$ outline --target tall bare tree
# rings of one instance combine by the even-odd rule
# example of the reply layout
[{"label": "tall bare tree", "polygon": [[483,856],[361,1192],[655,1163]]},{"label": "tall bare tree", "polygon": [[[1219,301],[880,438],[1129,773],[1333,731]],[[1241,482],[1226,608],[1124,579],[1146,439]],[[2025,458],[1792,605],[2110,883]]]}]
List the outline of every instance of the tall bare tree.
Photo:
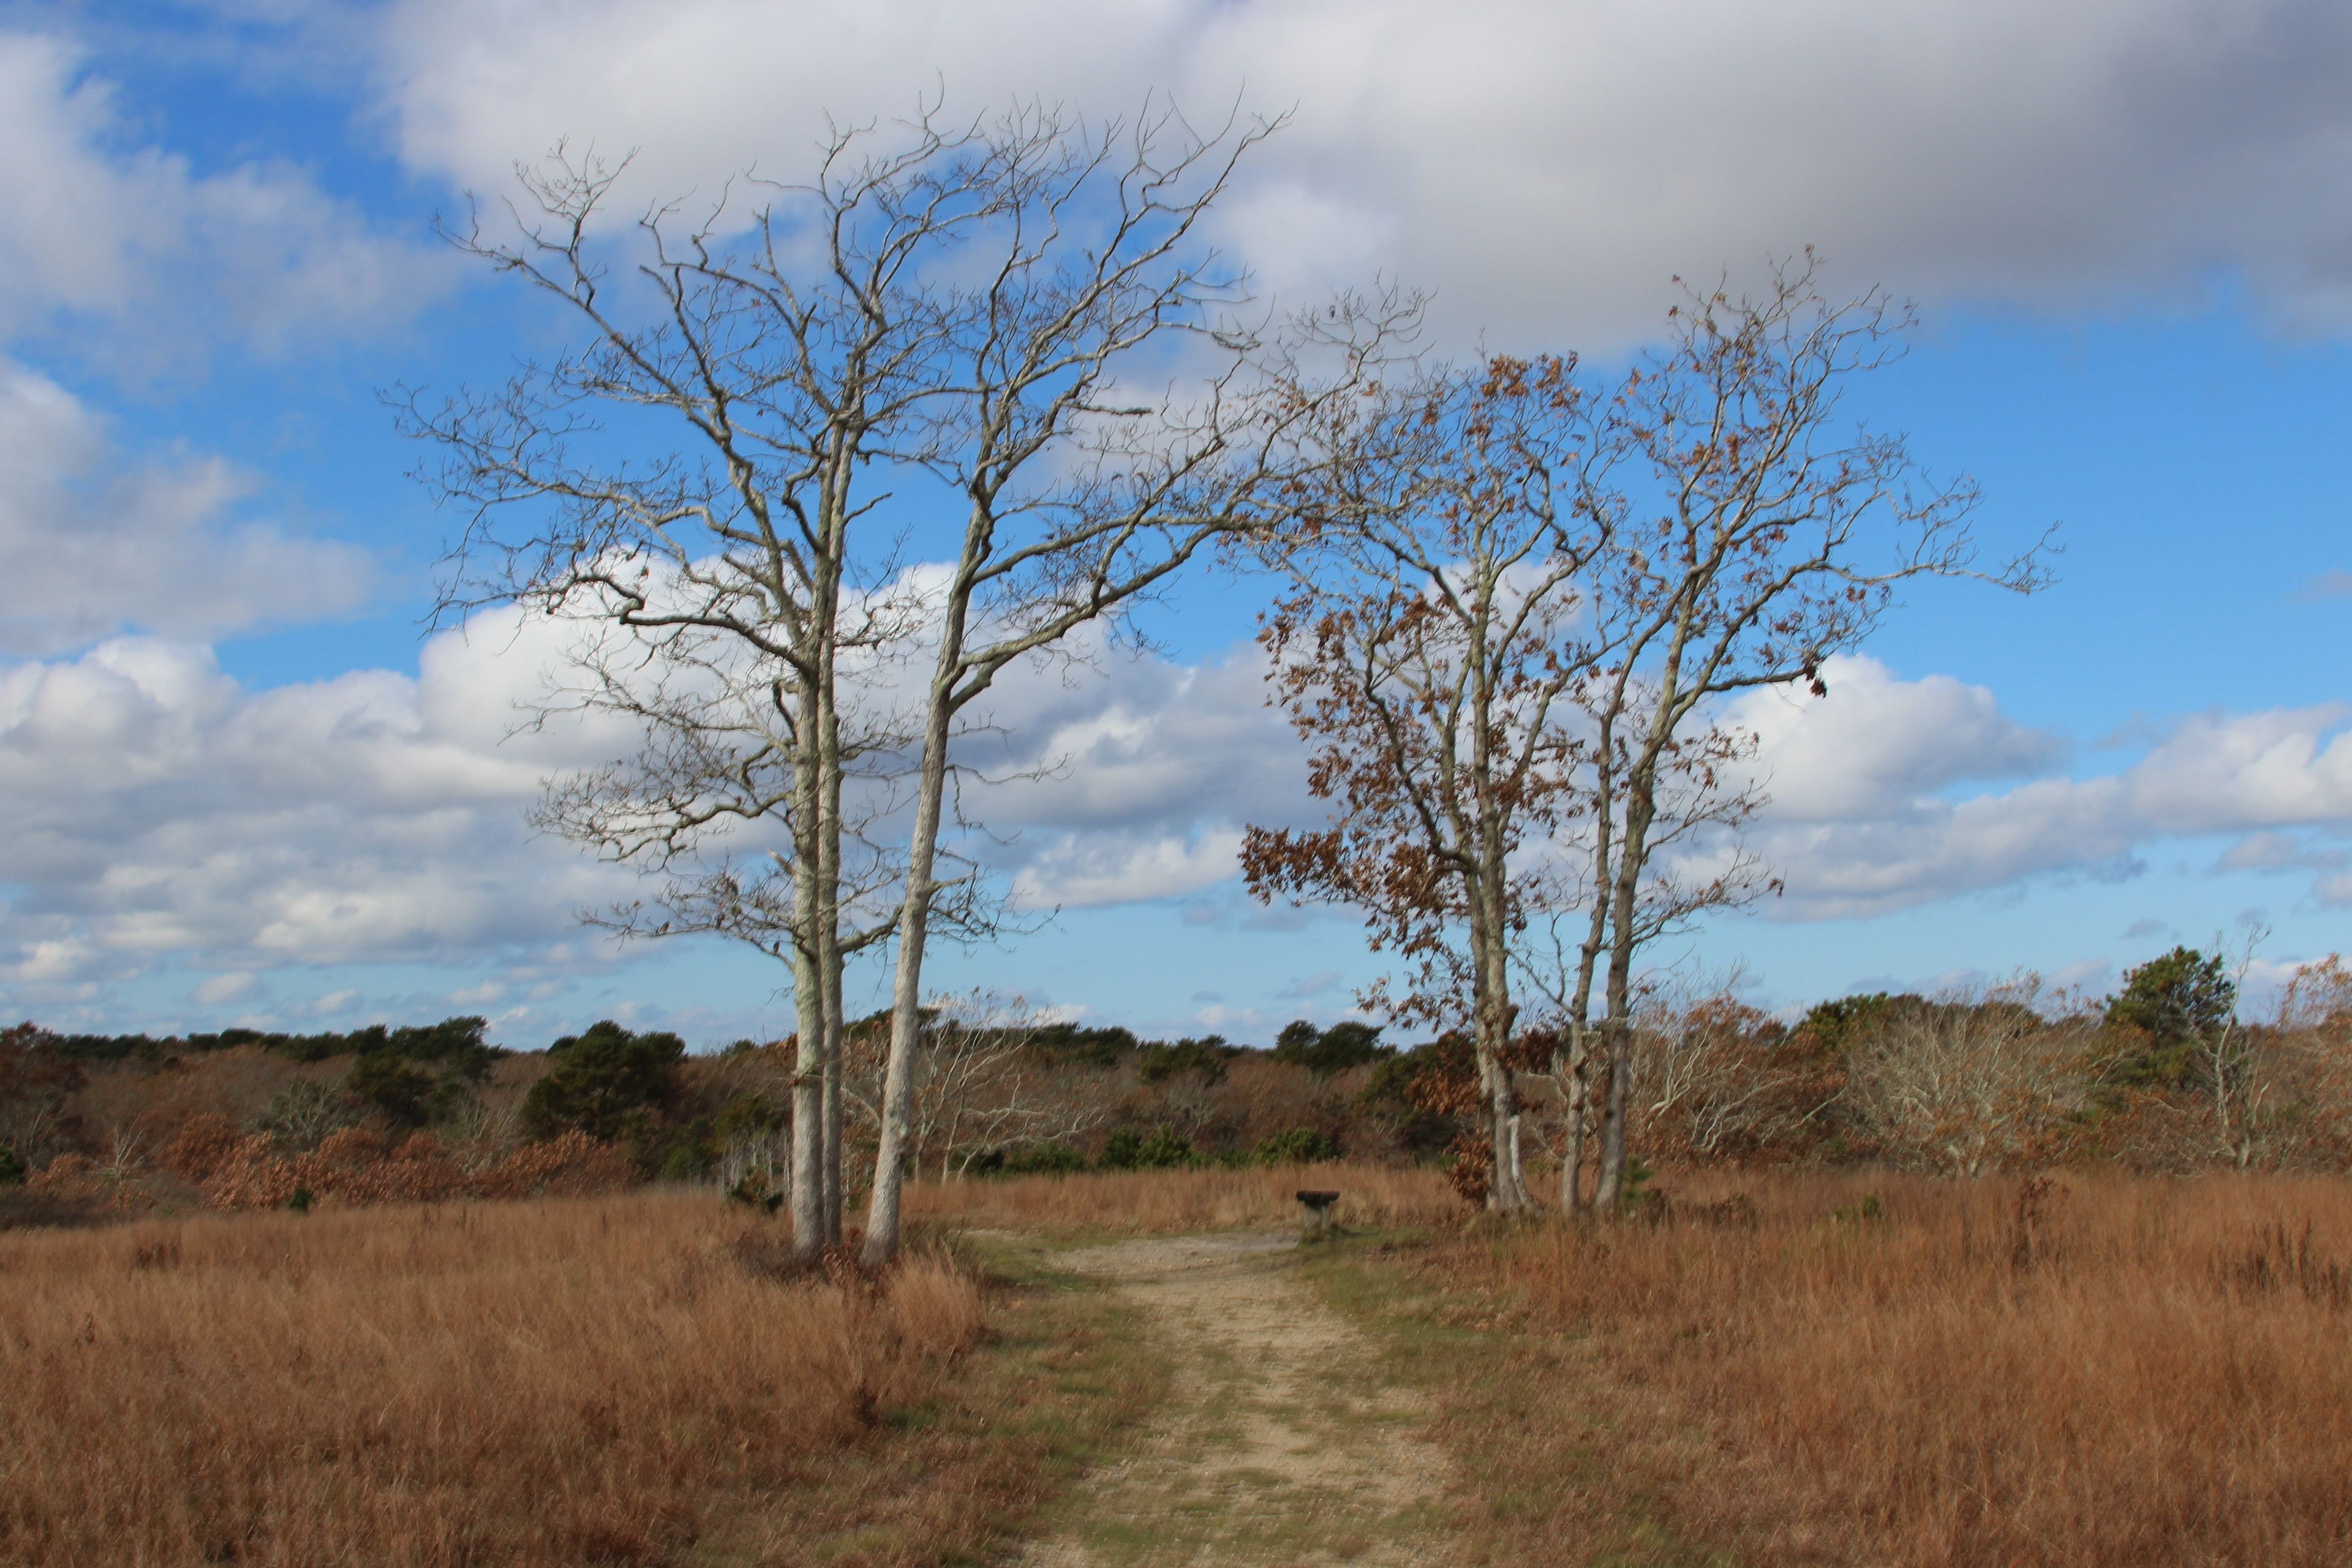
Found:
[{"label": "tall bare tree", "polygon": [[[442,447],[436,483],[469,514],[443,605],[453,615],[499,600],[591,627],[578,680],[548,701],[613,710],[646,728],[646,748],[602,773],[557,784],[543,819],[613,857],[670,871],[665,896],[612,917],[632,934],[718,931],[750,941],[792,963],[802,1060],[793,1096],[794,1229],[803,1252],[838,1237],[842,969],[864,943],[894,941],[893,1026],[865,1254],[878,1262],[895,1254],[923,963],[932,931],[978,919],[983,886],[947,839],[959,745],[996,677],[1162,586],[1208,543],[1281,514],[1273,461],[1299,410],[1265,390],[1256,341],[1233,324],[1244,279],[1202,240],[1199,224],[1266,123],[1199,136],[1168,110],[1098,128],[1040,108],[961,128],[930,110],[878,145],[867,131],[836,134],[807,186],[749,180],[691,219],[657,205],[637,222],[634,291],[611,287],[602,220],[619,171],[564,158],[523,181],[529,202],[514,239],[456,233],[460,247],[530,283],[588,325],[584,350],[524,371],[498,395],[407,401],[409,428]],[[877,858],[861,780],[898,811],[904,852]],[[941,515],[953,516],[943,567],[909,566],[901,552],[933,549]],[[723,855],[750,828],[754,858]],[[864,919],[885,881],[893,907]]]},{"label": "tall bare tree", "polygon": [[929,673],[919,696],[905,886],[896,940],[891,1039],[864,1256],[877,1264],[897,1251],[920,1021],[921,973],[944,880],[939,863],[959,729],[1008,667],[1057,651],[1079,627],[1120,617],[1216,542],[1276,527],[1295,504],[1285,479],[1297,430],[1344,396],[1394,330],[1413,316],[1410,300],[1354,314],[1335,369],[1312,384],[1282,371],[1296,362],[1235,324],[1246,279],[1201,241],[1200,226],[1244,155],[1274,127],[1261,123],[1202,138],[1168,113],[1095,134],[1046,113],[1020,117],[989,142],[983,240],[968,242],[963,288],[935,342],[954,395],[931,415],[935,443],[920,461],[963,509],[961,534],[943,579],[927,599]]},{"label": "tall bare tree", "polygon": [[[863,713],[844,738],[844,653],[877,654],[908,627],[891,544],[864,538],[895,476],[932,453],[943,426],[932,405],[952,395],[940,344],[957,319],[961,291],[921,272],[983,216],[1004,160],[984,136],[945,133],[926,121],[907,147],[869,156],[859,135],[835,136],[812,188],[751,182],[690,218],[667,205],[643,212],[632,236],[607,217],[621,169],[562,153],[522,174],[513,234],[493,237],[478,220],[448,235],[455,245],[557,301],[587,329],[582,349],[523,369],[496,394],[403,400],[405,429],[437,445],[442,460],[424,477],[467,516],[444,588],[445,616],[506,601],[579,629],[571,671],[539,703],[539,717],[567,709],[605,710],[642,727],[644,748],[608,768],[551,784],[541,820],[611,857],[668,873],[665,893],[610,917],[631,935],[720,931],[791,964],[800,1063],[792,1095],[792,1211],[798,1249],[811,1254],[839,1237],[838,1050],[843,959],[891,930],[888,920],[844,933],[876,878],[845,870],[844,776],[865,758],[889,758],[898,739],[889,713]],[[709,860],[714,841],[748,827],[766,836],[748,858]]]},{"label": "tall bare tree", "polygon": [[[1606,1095],[1596,1207],[1613,1205],[1622,1181],[1633,1029],[1634,954],[1658,925],[1644,905],[1661,847],[1656,833],[1678,763],[1712,772],[1705,749],[1725,698],[1745,689],[1803,684],[1820,694],[1823,661],[1864,639],[1909,579],[1972,576],[2022,593],[2042,580],[2032,551],[1990,570],[1979,568],[1969,521],[1977,496],[1969,480],[1938,484],[1924,472],[1901,436],[1876,433],[1841,409],[1844,386],[1897,356],[1911,318],[1879,290],[1835,300],[1821,292],[1810,252],[1752,295],[1692,291],[1670,314],[1664,344],[1637,365],[1597,413],[1607,444],[1589,504],[1611,521],[1614,542],[1591,588],[1598,640],[1608,651],[1583,693],[1595,736],[1588,781],[1590,921],[1569,1009],[1572,1040],[1589,1040],[1597,977]],[[1686,889],[1682,902],[1738,896],[1757,884],[1737,880]],[[1575,1199],[1575,1166],[1563,1170],[1564,1198]],[[1573,1078],[1586,1063],[1569,1058],[1559,1067]]]}]

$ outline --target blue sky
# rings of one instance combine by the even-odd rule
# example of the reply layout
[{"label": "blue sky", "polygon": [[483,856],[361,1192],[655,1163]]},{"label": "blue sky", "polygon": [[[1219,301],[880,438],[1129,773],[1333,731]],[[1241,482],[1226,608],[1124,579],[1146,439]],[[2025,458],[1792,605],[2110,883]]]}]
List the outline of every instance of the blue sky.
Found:
[{"label": "blue sky", "polygon": [[[2266,921],[2259,975],[2352,943],[2352,686],[2338,651],[2352,623],[2352,479],[2341,459],[2352,390],[2352,20],[2301,4],[1790,5],[1479,3],[1446,12],[1396,3],[749,5],[748,0],[220,5],[0,8],[0,1009],[62,1027],[320,1026],[479,1010],[524,1045],[609,1014],[678,1025],[698,1044],[779,1030],[785,1009],[765,960],[709,946],[614,953],[570,918],[621,881],[521,825],[538,776],[593,758],[594,741],[502,742],[532,655],[493,626],[425,644],[433,563],[445,535],[377,394],[394,384],[476,384],[560,342],[560,323],[434,244],[428,225],[561,137],[639,151],[639,193],[704,189],[746,163],[791,170],[822,120],[898,110],[937,83],[974,107],[1034,95],[1115,113],[1155,90],[1295,113],[1238,191],[1222,237],[1285,300],[1384,274],[1434,289],[1438,333],[1454,347],[1580,348],[1602,363],[1636,350],[1675,270],[1703,274],[1816,243],[1844,285],[1882,284],[1920,306],[1914,352],[1857,395],[1936,469],[1976,476],[1990,546],[2063,527],[2057,584],[2029,600],[1953,584],[1917,592],[1818,706],[1761,710],[1776,798],[1757,836],[1790,891],[1659,951],[1696,971],[1744,964],[1756,999],[1784,1006],[1859,987],[1946,984],[2027,966],[2095,991],[2151,952]],[[1147,618],[1158,651],[1076,689],[1013,691],[1004,710],[1072,761],[1063,780],[1001,802],[1002,873],[1062,912],[1032,934],[937,963],[940,988],[990,985],[1093,1020],[1262,1041],[1291,1016],[1336,1016],[1376,970],[1347,914],[1255,910],[1229,873],[1237,824],[1305,810],[1295,756],[1260,705],[1247,640],[1263,584],[1202,576]]]}]

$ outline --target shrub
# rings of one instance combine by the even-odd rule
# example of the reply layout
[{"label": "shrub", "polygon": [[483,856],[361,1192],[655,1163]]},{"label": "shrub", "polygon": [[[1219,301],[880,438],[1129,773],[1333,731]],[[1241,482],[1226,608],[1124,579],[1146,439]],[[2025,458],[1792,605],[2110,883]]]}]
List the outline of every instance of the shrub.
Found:
[{"label": "shrub", "polygon": [[992,1169],[1005,1174],[1038,1174],[1075,1173],[1085,1170],[1087,1163],[1082,1152],[1057,1139],[1007,1151],[997,1156]]},{"label": "shrub", "polygon": [[1316,1129],[1300,1127],[1264,1139],[1253,1152],[1252,1158],[1262,1165],[1303,1164],[1339,1159],[1341,1152],[1337,1142],[1329,1136]]},{"label": "shrub", "polygon": [[165,1168],[186,1180],[200,1183],[209,1177],[235,1151],[240,1139],[234,1122],[217,1112],[205,1112],[190,1118],[183,1126],[161,1159]]},{"label": "shrub", "polygon": [[1173,1043],[1152,1042],[1137,1047],[1139,1077],[1145,1083],[1160,1083],[1185,1073],[1197,1073],[1205,1083],[1215,1083],[1224,1079],[1230,1060],[1239,1049],[1227,1044],[1222,1036],[1213,1035],[1201,1038],[1185,1037]]},{"label": "shrub", "polygon": [[549,1050],[557,1066],[529,1090],[523,1108],[523,1126],[533,1138],[545,1138],[565,1131],[578,1131],[601,1141],[621,1137],[642,1124],[646,1113],[665,1108],[677,1098],[678,1065],[685,1053],[684,1042],[674,1033],[650,1031],[639,1034],[609,1020],[598,1022],[580,1036],[561,1038]]},{"label": "shrub", "polygon": [[1108,1170],[1165,1169],[1183,1166],[1192,1162],[1193,1156],[1191,1140],[1168,1128],[1160,1126],[1147,1134],[1134,1128],[1120,1128],[1108,1135],[1097,1165]]},{"label": "shrub", "polygon": [[493,1198],[591,1195],[623,1189],[635,1182],[635,1165],[625,1152],[575,1131],[516,1150],[493,1166],[471,1174],[460,1170],[430,1133],[415,1132],[395,1145],[377,1131],[352,1127],[331,1135],[313,1152],[279,1155],[263,1135],[243,1139],[202,1185],[206,1205],[224,1210],[278,1208],[290,1205],[299,1194],[344,1205],[438,1201],[459,1197]]},{"label": "shrub", "polygon": [[1318,1029],[1310,1021],[1295,1020],[1280,1032],[1271,1056],[1274,1060],[1302,1066],[1325,1078],[1395,1054],[1394,1047],[1380,1045],[1381,1028],[1356,1020],[1342,1021],[1327,1029]]},{"label": "shrub", "polygon": [[435,1110],[446,1100],[434,1076],[408,1060],[385,1051],[361,1057],[344,1080],[341,1089],[352,1100],[370,1108],[394,1128],[419,1128],[435,1118]]}]

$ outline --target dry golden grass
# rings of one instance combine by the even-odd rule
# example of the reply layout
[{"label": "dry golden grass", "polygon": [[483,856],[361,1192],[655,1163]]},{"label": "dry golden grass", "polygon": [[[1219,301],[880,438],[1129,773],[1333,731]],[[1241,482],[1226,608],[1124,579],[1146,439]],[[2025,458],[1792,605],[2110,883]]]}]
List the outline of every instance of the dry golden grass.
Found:
[{"label": "dry golden grass", "polygon": [[[1594,1465],[1622,1491],[1657,1489],[1674,1537],[1734,1546],[1743,1563],[1885,1562],[1921,1565],[2244,1563],[2334,1565],[2352,1561],[2352,1191],[2332,1179],[2219,1176],[2173,1182],[2071,1173],[2021,1215],[2017,1179],[1959,1184],[1878,1176],[1686,1177],[1672,1219],[1583,1227],[1538,1226],[1453,1250],[1448,1278],[1522,1303],[1534,1325],[1590,1332],[1591,1357],[1564,1366],[1557,1420],[1524,1426],[1517,1439],[1553,1451],[1560,1476]],[[1573,1375],[1617,1379],[1605,1402],[1620,1429],[1599,1445],[1579,1417]]]},{"label": "dry golden grass", "polygon": [[1296,1225],[1300,1212],[1295,1195],[1301,1189],[1338,1190],[1343,1194],[1333,1218],[1344,1227],[1389,1226],[1459,1219],[1464,1207],[1441,1172],[1421,1168],[1337,1163],[1270,1168],[1160,1170],[924,1183],[908,1189],[908,1212],[929,1221],[1064,1236],[1182,1232]]},{"label": "dry golden grass", "polygon": [[[520,1564],[665,1561],[740,1528],[742,1513],[816,1472],[893,1410],[929,1398],[982,1326],[979,1288],[943,1263],[915,1259],[881,1282],[783,1279],[765,1264],[773,1232],[703,1197],[642,1194],[545,1203],[224,1216],[0,1237],[0,1561],[11,1563]],[[790,1542],[772,1539],[740,1560],[789,1561]]]}]

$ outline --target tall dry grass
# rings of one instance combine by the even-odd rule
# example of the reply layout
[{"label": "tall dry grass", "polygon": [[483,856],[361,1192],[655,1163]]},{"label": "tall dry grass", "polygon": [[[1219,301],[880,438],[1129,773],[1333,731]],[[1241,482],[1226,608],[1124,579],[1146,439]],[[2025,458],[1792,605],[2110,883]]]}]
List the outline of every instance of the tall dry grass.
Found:
[{"label": "tall dry grass", "polygon": [[916,1260],[881,1284],[783,1279],[771,1266],[768,1235],[704,1198],[656,1194],[522,1204],[204,1217],[89,1231],[0,1234],[0,1562],[32,1564],[558,1564],[670,1561],[840,1450],[887,1408],[926,1397],[982,1325],[975,1286],[944,1266]]},{"label": "tall dry grass", "polygon": [[1297,1223],[1300,1210],[1295,1195],[1301,1189],[1337,1190],[1343,1194],[1333,1216],[1340,1226],[1382,1226],[1459,1220],[1465,1212],[1460,1199],[1440,1170],[1340,1162],[1306,1166],[1229,1169],[1180,1169],[964,1180],[915,1184],[908,1191],[908,1212],[925,1220],[1063,1235],[1153,1233],[1280,1226]]},{"label": "tall dry grass", "polygon": [[2035,1196],[2017,1179],[1959,1183],[1879,1176],[1688,1177],[1664,1222],[1532,1228],[1457,1252],[1457,1265],[1524,1302],[1538,1322],[1590,1333],[1607,1366],[1709,1435],[1720,1461],[1678,1483],[1674,1513],[1704,1533],[1740,1542],[1748,1562],[1874,1561],[1922,1565],[2242,1563],[2335,1565],[2352,1561],[2352,1192],[2336,1179],[2222,1176],[2164,1182],[2103,1173],[2064,1176]]}]

